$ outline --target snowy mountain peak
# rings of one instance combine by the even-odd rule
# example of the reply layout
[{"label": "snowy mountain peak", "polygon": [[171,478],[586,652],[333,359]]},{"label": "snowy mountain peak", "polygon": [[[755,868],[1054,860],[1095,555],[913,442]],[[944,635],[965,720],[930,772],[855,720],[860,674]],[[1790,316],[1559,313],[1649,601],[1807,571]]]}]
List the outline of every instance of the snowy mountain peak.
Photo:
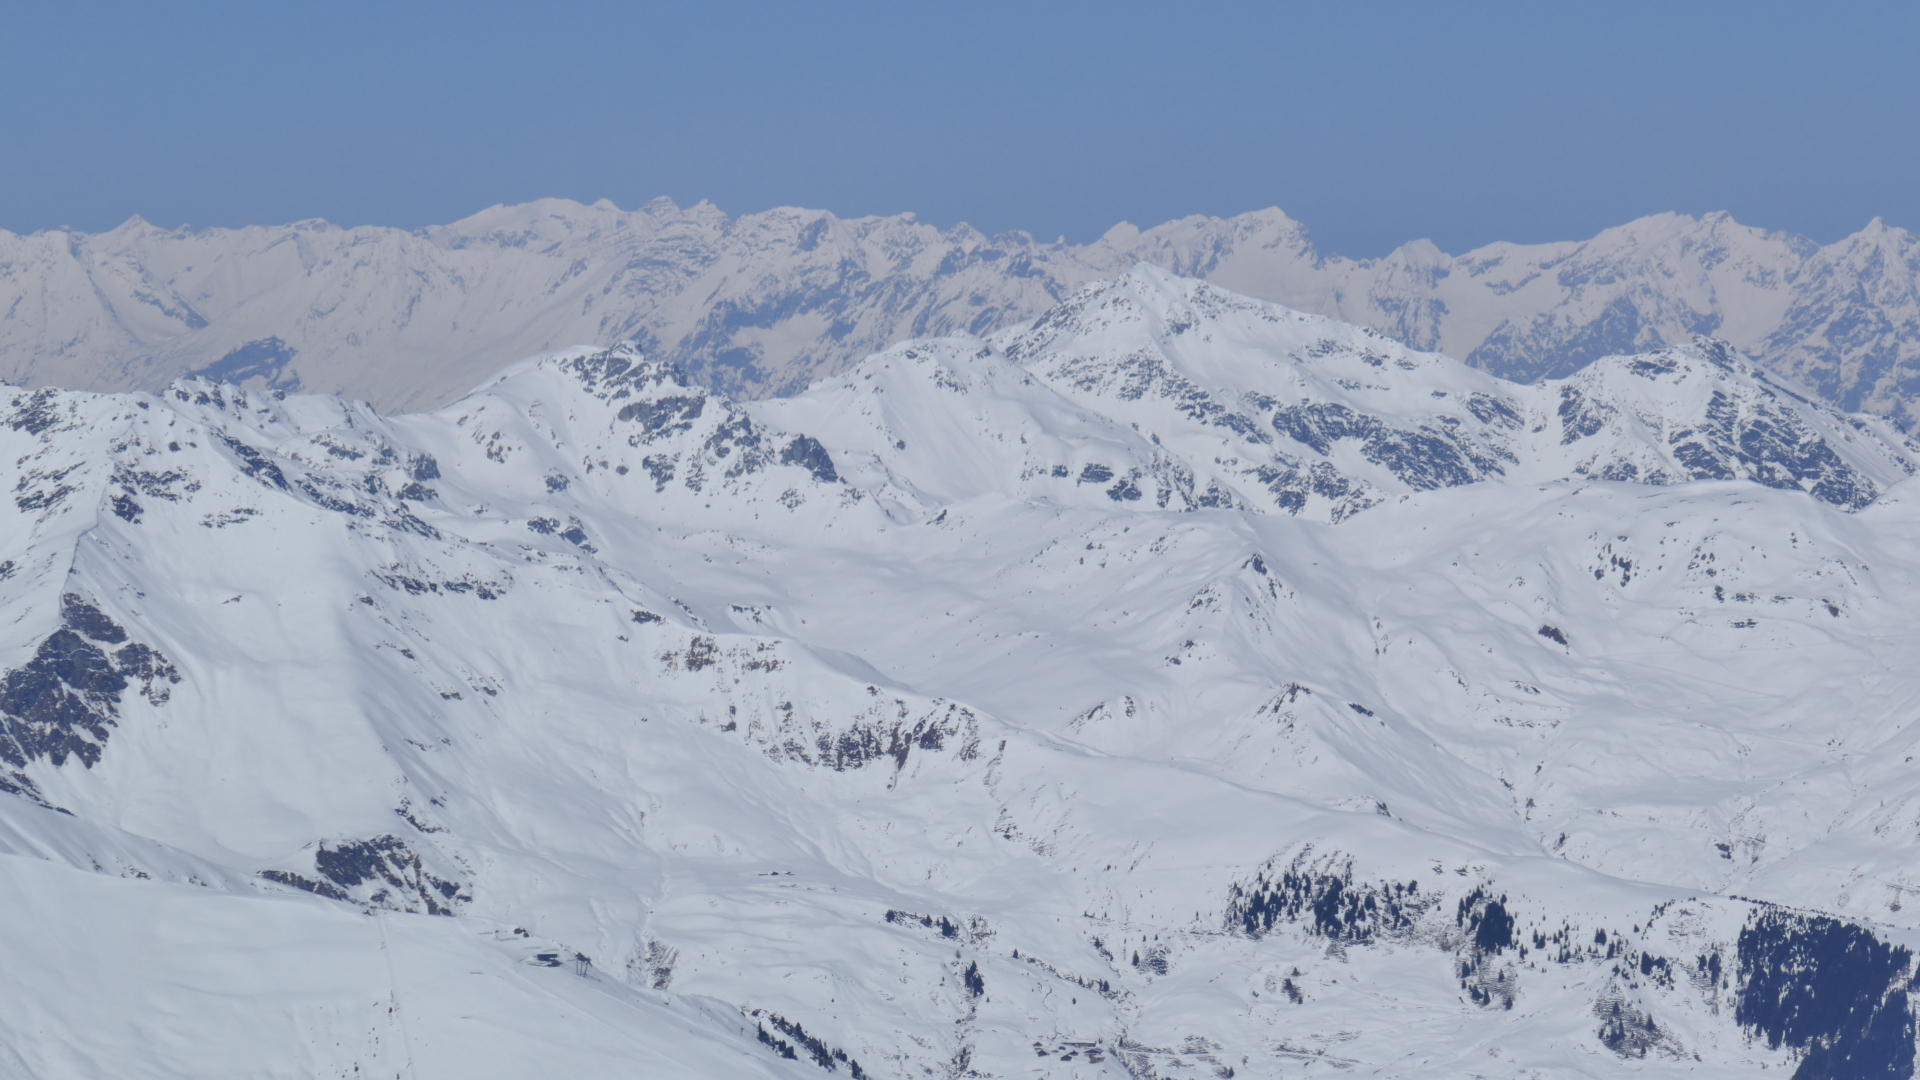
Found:
[{"label": "snowy mountain peak", "polygon": [[33,1007],[0,1011],[2,1062],[25,1075],[177,1078],[273,1075],[906,1077],[1031,1075],[1199,1080],[1326,1070],[1388,1076],[1910,1076],[1914,1060],[1916,673],[1912,449],[1884,423],[1836,413],[1713,338],[1598,362],[1570,378],[1525,388],[1361,329],[1146,267],[1076,289],[1027,324],[900,343],[789,399],[741,401],[703,387],[673,355],[634,344],[541,352],[435,412],[386,417],[356,402],[188,378],[152,395],[21,389],[0,394],[0,611],[0,945]]},{"label": "snowy mountain peak", "polygon": [[[1640,356],[1606,358],[1565,380],[1540,386],[1557,394],[1562,445],[1577,455],[1595,438],[1607,449],[1589,454],[1572,468],[1579,476],[1657,483],[1704,479],[1748,479],[1774,487],[1807,491],[1819,499],[1853,511],[1864,507],[1889,486],[1912,475],[1920,458],[1920,446],[1880,419],[1846,415],[1762,370],[1723,341],[1702,337],[1691,344]],[[1621,444],[1640,443],[1645,451]]]},{"label": "snowy mountain peak", "polygon": [[[789,428],[827,431],[834,456],[871,455],[904,487],[950,498],[996,492],[1077,505],[1110,501],[1167,509],[1247,508],[1333,521],[1406,494],[1493,480],[1533,484],[1587,479],[1669,484],[1702,479],[1740,479],[1800,490],[1840,507],[1858,509],[1914,470],[1920,449],[1882,421],[1845,416],[1770,376],[1723,342],[1707,339],[1646,356],[1605,359],[1571,378],[1518,388],[1439,355],[1410,350],[1372,331],[1240,297],[1208,284],[1144,266],[1115,281],[1087,285],[1036,320],[985,339],[955,338],[901,345],[798,398],[754,406]],[[956,441],[990,449],[953,453]]]},{"label": "snowy mountain peak", "polygon": [[941,230],[908,214],[854,219],[790,207],[732,218],[707,202],[684,208],[659,198],[634,210],[551,199],[488,209],[456,223],[410,231],[304,222],[275,227],[165,231],[134,220],[108,233],[0,234],[0,378],[38,386],[155,390],[189,372],[265,388],[343,391],[388,411],[439,407],[517,358],[585,342],[639,341],[704,384],[743,398],[793,393],[901,340],[956,334],[985,336],[1042,314],[1085,282],[1119,277],[1142,262],[1242,293],[1372,328],[1416,349],[1440,351],[1500,377],[1525,382],[1568,375],[1604,355],[1643,353],[1715,334],[1844,408],[1905,418],[1907,369],[1920,361],[1920,260],[1911,235],[1880,223],[1830,246],[1742,225],[1725,216],[1654,215],[1582,240],[1531,245],[1497,243],[1454,257],[1421,240],[1374,261],[1320,253],[1300,224],[1275,208],[1223,219],[1192,216],[1146,229],[1119,226],[1088,246],[1042,243],[1021,232],[989,237],[965,225]]}]

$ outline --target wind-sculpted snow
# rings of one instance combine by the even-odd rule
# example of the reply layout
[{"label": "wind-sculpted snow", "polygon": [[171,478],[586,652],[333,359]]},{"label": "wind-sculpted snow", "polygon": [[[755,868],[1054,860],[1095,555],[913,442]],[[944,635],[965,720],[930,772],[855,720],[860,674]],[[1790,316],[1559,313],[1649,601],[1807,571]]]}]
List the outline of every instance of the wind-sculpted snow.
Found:
[{"label": "wind-sculpted snow", "polygon": [[357,403],[185,380],[156,395],[17,390],[0,397],[0,445],[13,503],[0,505],[1,892],[9,995],[0,1022],[5,1067],[32,1076],[1286,1077],[1328,1072],[1384,1076],[1912,1076],[1917,825],[1912,609],[1920,599],[1910,445],[1885,423],[1837,414],[1713,340],[1598,363],[1570,379],[1522,388],[1365,331],[1147,270],[1081,290],[1028,327],[900,344],[792,399],[737,403],[639,347],[579,348],[524,361],[439,412],[386,418]]}]

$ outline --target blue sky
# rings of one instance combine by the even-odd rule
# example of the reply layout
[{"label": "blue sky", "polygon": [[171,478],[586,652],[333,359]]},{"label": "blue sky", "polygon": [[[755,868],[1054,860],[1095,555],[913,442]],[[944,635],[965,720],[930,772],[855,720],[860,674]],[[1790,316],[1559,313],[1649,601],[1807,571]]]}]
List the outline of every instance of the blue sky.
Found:
[{"label": "blue sky", "polygon": [[1423,236],[1454,252],[1499,239],[1527,242],[1578,237],[1650,212],[1730,210],[1739,220],[1832,241],[1877,216],[1920,230],[1920,5],[1881,3],[997,3],[432,3],[63,3],[10,3],[0,27],[0,229],[108,228],[137,213],[160,225],[234,225],[322,217],[342,223],[412,226],[452,220],[491,204],[554,195],[633,206],[659,194],[741,213],[789,203],[854,215],[915,211],[925,221],[1088,241],[1122,218],[1144,225],[1191,213],[1230,214],[1276,204],[1308,225],[1322,250],[1367,257]]}]

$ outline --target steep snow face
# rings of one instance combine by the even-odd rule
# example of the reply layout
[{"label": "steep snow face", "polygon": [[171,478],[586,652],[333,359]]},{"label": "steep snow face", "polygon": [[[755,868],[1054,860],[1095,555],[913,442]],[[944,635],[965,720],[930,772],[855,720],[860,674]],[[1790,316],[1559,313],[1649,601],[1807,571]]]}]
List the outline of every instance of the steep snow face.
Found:
[{"label": "steep snow face", "polygon": [[1301,225],[1275,209],[1225,219],[1190,217],[1142,231],[1124,223],[1091,245],[1043,244],[1020,232],[988,237],[964,225],[941,231],[908,215],[847,220],[789,207],[731,219],[706,203],[683,209],[662,198],[633,211],[556,199],[488,210],[456,223],[410,232],[309,222],[234,230],[161,230],[136,219],[106,234],[0,234],[0,376],[17,383],[106,390],[156,389],[187,373],[266,389],[344,391],[389,411],[442,405],[513,359],[572,344],[637,339],[705,384],[744,398],[792,393],[902,339],[958,334],[983,336],[1043,313],[1084,282],[1119,277],[1141,263],[1373,329],[1419,350],[1438,350],[1515,382],[1564,377],[1601,357],[1683,345],[1699,334],[1719,336],[1848,410],[1866,409],[1910,424],[1908,383],[1920,349],[1920,242],[1880,221],[1831,246],[1740,225],[1724,214],[1648,216],[1580,242],[1490,245],[1457,257],[1419,240],[1375,261],[1320,254]]},{"label": "steep snow face", "polygon": [[[160,395],[9,391],[0,423],[12,508],[0,507],[0,877],[14,1009],[0,1010],[0,1061],[29,1076],[1292,1076],[1329,1067],[1387,1076],[1911,1075],[1915,801],[1911,611],[1920,591],[1904,442],[1809,402],[1714,341],[1603,364],[1574,380],[1521,389],[1382,337],[1149,271],[1083,290],[1032,324],[992,337],[906,343],[796,398],[739,405],[633,348],[567,350],[522,363],[440,412],[387,418],[360,404],[183,381]],[[1283,497],[1258,470],[1323,466],[1365,498]]]}]

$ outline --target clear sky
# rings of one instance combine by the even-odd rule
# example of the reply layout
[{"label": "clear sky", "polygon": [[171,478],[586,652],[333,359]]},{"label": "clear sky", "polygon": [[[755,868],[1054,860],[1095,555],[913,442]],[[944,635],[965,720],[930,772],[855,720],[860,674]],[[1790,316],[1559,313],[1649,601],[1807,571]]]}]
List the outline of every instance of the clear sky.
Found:
[{"label": "clear sky", "polygon": [[1144,226],[1187,214],[1229,214],[1275,205],[1307,224],[1322,251],[1369,257],[1423,236],[1456,253],[1489,241],[1573,239],[1651,212],[1729,210],[1741,221],[1833,241],[1875,216],[1920,231],[1920,3],[1667,3],[1065,2],[872,3],[324,2],[175,3],[14,0],[0,14],[0,229],[107,229],[136,213],[162,226],[274,223],[304,218],[410,227],[452,220],[487,206],[553,195],[634,206],[658,194],[742,213],[790,203],[850,216],[914,211],[925,221],[1090,240],[1123,218]]}]

